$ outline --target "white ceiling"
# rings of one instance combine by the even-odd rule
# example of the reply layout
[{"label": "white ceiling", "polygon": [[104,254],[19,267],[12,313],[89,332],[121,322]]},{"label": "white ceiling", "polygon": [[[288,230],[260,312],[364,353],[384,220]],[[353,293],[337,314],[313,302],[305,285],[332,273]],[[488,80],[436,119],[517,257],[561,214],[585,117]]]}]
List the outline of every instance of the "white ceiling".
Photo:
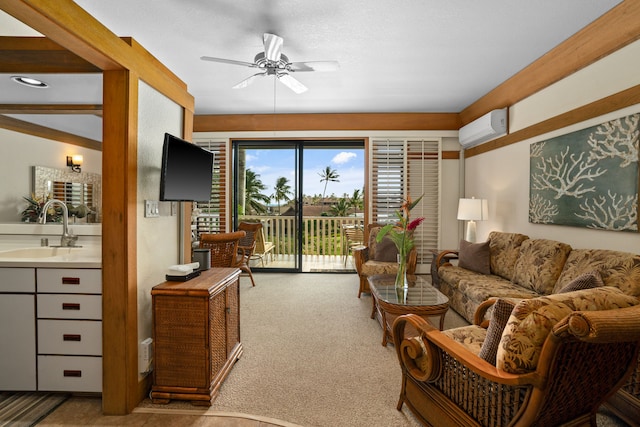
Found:
[{"label": "white ceiling", "polygon": [[[153,0],[75,0],[78,4],[119,36],[131,36],[182,79],[195,99],[196,114],[399,112],[459,112],[617,4],[620,0],[483,0],[407,0],[399,2],[384,0],[333,0],[311,1],[289,0]],[[252,62],[255,55],[263,50],[262,35],[265,31],[284,37],[283,53],[292,61],[337,60],[341,66],[337,72],[294,73],[295,77],[310,89],[298,96],[271,77],[258,80],[246,89],[231,89],[233,85],[255,73],[255,68],[201,61],[203,55]],[[87,76],[47,77],[56,87],[35,93],[35,88],[11,88],[4,75],[0,75],[0,103],[39,102],[39,96],[54,96],[57,102],[102,102],[91,98],[102,91],[86,90],[86,84],[96,84]],[[0,15],[0,35],[18,35],[24,28],[8,25],[9,17]]]}]

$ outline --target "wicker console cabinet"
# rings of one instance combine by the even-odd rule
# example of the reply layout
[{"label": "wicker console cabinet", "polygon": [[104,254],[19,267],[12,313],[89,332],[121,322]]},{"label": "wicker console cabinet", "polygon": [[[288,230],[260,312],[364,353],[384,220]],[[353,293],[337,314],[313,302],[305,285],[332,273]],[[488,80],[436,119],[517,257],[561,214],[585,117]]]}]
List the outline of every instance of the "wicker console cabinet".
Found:
[{"label": "wicker console cabinet", "polygon": [[167,403],[173,399],[190,401],[198,406],[210,406],[215,398],[222,383],[243,352],[240,340],[239,286],[240,270],[233,268],[213,268],[204,272],[200,276],[185,282],[167,281],[152,288],[154,360],[154,375],[151,396],[153,403]]}]

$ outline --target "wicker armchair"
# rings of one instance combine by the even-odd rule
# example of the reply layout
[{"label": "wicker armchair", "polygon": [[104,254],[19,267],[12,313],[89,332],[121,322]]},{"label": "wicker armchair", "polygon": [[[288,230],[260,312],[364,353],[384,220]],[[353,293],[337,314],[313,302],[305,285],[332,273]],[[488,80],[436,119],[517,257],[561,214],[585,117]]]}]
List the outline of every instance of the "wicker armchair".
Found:
[{"label": "wicker armchair", "polygon": [[[397,257],[398,251],[394,244],[387,235],[380,244],[376,242],[376,236],[383,225],[379,224],[368,224],[365,242],[366,246],[353,248],[353,257],[360,282],[359,284],[358,299],[363,292],[370,292],[368,281],[368,277],[379,274],[396,274],[398,267]],[[414,247],[409,254],[407,262],[407,274],[414,274],[416,269],[417,253]]]},{"label": "wicker armchair", "polygon": [[246,236],[245,231],[235,231],[237,232],[226,233],[204,234],[200,236],[199,248],[210,249],[211,257],[211,267],[238,267],[237,263],[238,257],[238,248],[240,240],[241,239]]},{"label": "wicker armchair", "polygon": [[[424,425],[451,426],[521,426],[596,425],[596,411],[625,381],[636,366],[640,345],[640,306],[600,311],[575,311],[556,324],[544,342],[536,370],[525,374],[512,374],[498,369],[418,316],[408,315],[399,317],[394,324],[394,341],[402,372],[402,386],[397,409],[401,409],[404,402]],[[484,304],[476,314],[476,323],[485,317],[483,312],[490,304]],[[418,330],[419,337],[406,336],[404,331]]]}]

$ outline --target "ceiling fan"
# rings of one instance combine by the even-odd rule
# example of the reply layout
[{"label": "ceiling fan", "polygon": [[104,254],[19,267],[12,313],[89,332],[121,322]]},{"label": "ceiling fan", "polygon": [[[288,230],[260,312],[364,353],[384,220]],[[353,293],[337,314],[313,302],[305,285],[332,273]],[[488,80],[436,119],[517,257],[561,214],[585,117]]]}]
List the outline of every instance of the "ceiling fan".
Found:
[{"label": "ceiling fan", "polygon": [[286,55],[282,54],[283,38],[274,34],[264,33],[263,37],[264,51],[257,54],[254,59],[254,63],[206,56],[201,57],[202,60],[256,68],[262,71],[245,79],[233,87],[235,89],[244,88],[251,84],[256,78],[273,75],[281,82],[296,93],[304,93],[308,88],[289,74],[295,72],[328,71],[334,71],[338,69],[339,65],[337,61],[321,61],[289,62],[289,58]]}]

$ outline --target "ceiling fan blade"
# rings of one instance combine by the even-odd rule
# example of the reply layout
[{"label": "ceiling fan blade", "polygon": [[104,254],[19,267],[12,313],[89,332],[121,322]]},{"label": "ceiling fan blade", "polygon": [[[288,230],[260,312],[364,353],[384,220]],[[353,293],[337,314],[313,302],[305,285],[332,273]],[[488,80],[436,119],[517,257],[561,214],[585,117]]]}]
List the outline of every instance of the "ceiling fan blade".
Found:
[{"label": "ceiling fan blade", "polygon": [[263,41],[265,52],[265,56],[267,60],[276,62],[280,60],[283,43],[283,38],[273,34],[268,33],[264,33],[263,37]]},{"label": "ceiling fan blade", "polygon": [[237,65],[249,67],[254,68],[256,67],[256,64],[243,61],[239,61],[227,59],[213,57],[205,56],[201,56],[201,60],[209,61],[213,62],[224,63],[233,65]]},{"label": "ceiling fan blade", "polygon": [[305,72],[314,71],[325,72],[336,71],[341,67],[337,61],[306,61],[304,62],[294,62],[289,65],[288,70],[295,72]]},{"label": "ceiling fan blade", "polygon": [[305,86],[299,81],[288,74],[282,73],[284,74],[278,74],[277,77],[284,85],[288,87],[293,91],[298,94],[302,93],[308,90],[306,86]]},{"label": "ceiling fan blade", "polygon": [[240,89],[244,88],[248,86],[258,77],[266,76],[266,73],[258,73],[249,77],[232,87],[234,89]]}]

